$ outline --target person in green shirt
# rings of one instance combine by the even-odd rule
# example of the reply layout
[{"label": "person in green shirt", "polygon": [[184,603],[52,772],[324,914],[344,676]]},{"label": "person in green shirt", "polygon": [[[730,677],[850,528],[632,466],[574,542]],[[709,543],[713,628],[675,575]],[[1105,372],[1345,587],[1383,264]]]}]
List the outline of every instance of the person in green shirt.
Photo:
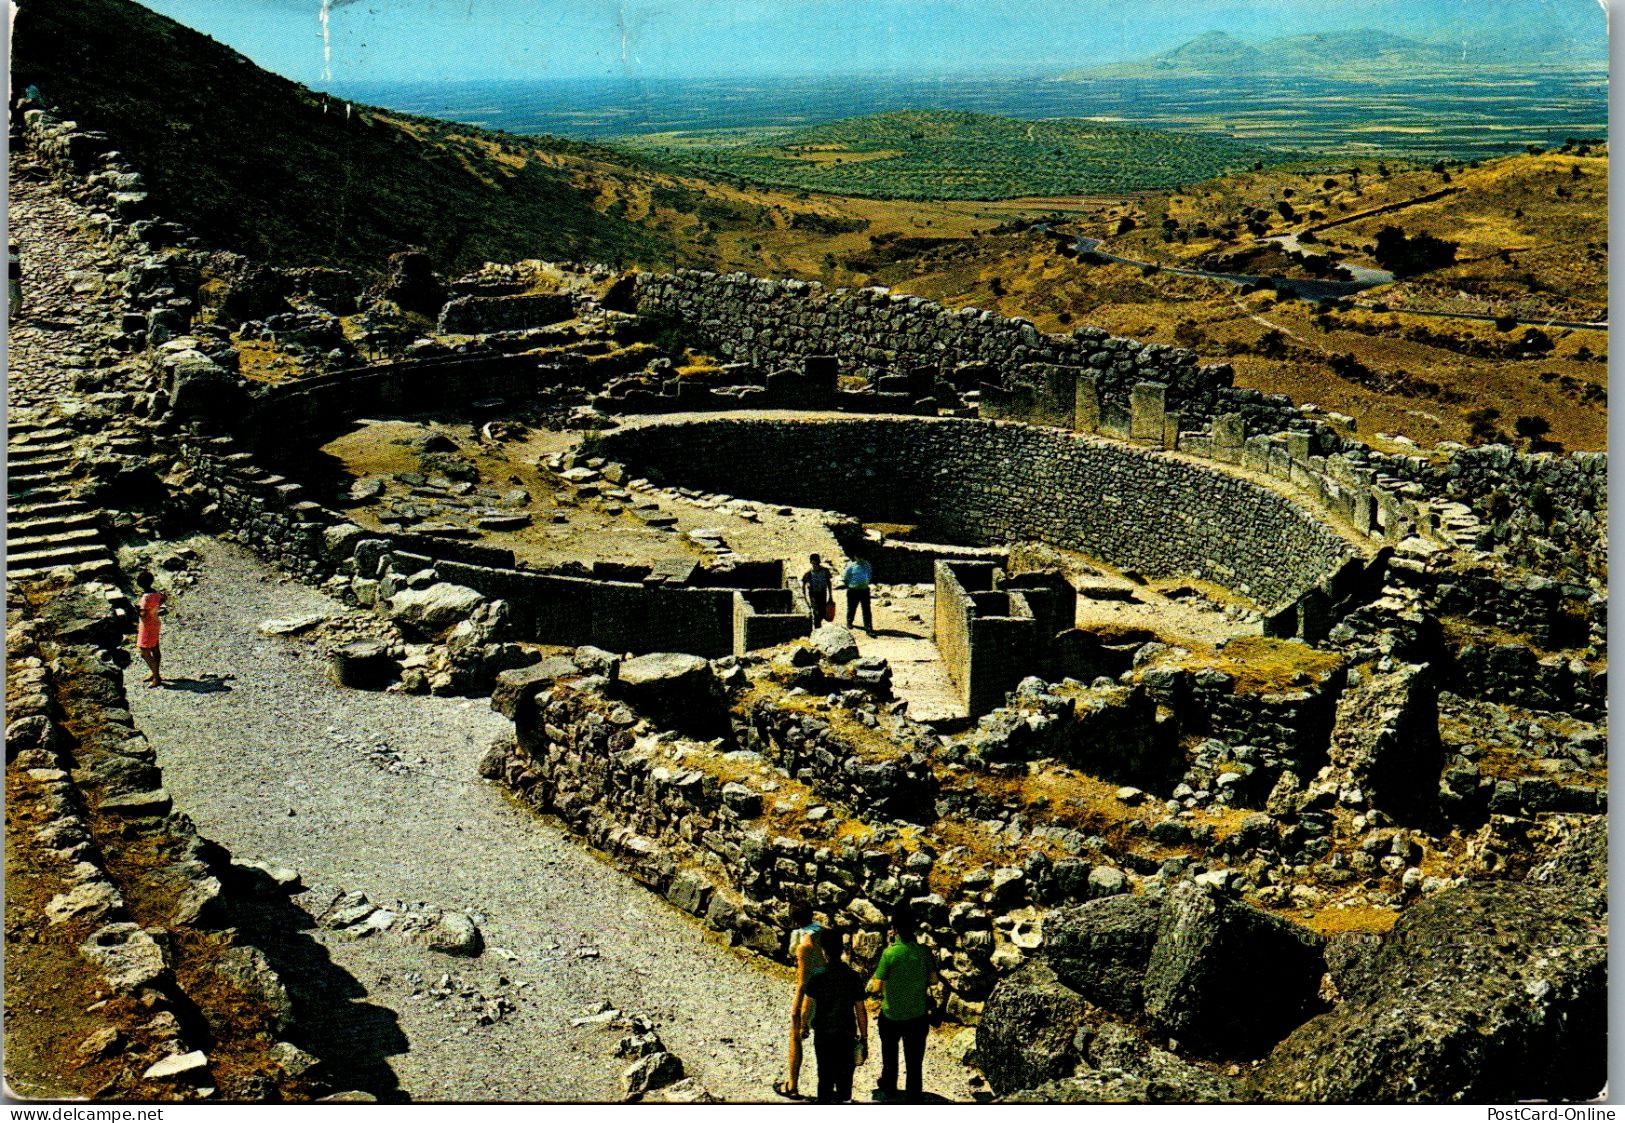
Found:
[{"label": "person in green shirt", "polygon": [[894,910],[891,920],[892,941],[879,958],[869,989],[880,996],[878,1027],[882,1064],[875,1097],[881,1101],[894,1099],[897,1094],[897,1047],[901,1042],[906,1068],[906,1098],[917,1101],[923,1094],[922,1065],[927,1036],[930,1007],[927,987],[936,980],[931,954],[917,942],[915,917],[906,903]]}]

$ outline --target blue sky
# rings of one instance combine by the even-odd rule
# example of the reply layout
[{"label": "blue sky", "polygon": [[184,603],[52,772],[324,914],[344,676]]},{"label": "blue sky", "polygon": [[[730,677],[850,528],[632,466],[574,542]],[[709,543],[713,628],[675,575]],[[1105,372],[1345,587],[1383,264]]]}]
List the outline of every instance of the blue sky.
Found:
[{"label": "blue sky", "polygon": [[238,49],[264,67],[313,86],[390,79],[747,76],[842,74],[960,74],[1016,70],[1052,71],[1146,56],[1215,29],[1255,41],[1286,34],[1372,27],[1417,37],[1439,35],[1477,45],[1508,32],[1542,31],[1593,44],[1603,41],[1605,24],[1597,0],[1102,0],[328,0],[325,40],[322,0],[142,0],[150,7]]}]

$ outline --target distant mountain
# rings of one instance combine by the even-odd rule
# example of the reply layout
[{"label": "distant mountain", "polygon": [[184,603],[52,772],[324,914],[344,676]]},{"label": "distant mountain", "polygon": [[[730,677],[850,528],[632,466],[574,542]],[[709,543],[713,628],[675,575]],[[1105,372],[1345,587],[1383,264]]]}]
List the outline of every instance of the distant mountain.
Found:
[{"label": "distant mountain", "polygon": [[1330,75],[1377,71],[1388,72],[1456,65],[1477,66],[1548,62],[1578,62],[1594,60],[1597,49],[1606,52],[1606,42],[1584,49],[1564,28],[1518,24],[1495,27],[1466,21],[1435,31],[1425,42],[1373,29],[1293,35],[1253,45],[1222,31],[1207,32],[1181,45],[1144,59],[1070,71],[1059,76],[1063,79],[1230,76],[1249,73],[1272,76],[1285,74]]},{"label": "distant mountain", "polygon": [[1372,65],[1397,68],[1425,63],[1434,65],[1452,62],[1451,50],[1444,46],[1422,43],[1380,31],[1362,30],[1350,32],[1333,32],[1292,36],[1271,40],[1260,51],[1272,66],[1284,66],[1303,71],[1340,68],[1352,65]]}]

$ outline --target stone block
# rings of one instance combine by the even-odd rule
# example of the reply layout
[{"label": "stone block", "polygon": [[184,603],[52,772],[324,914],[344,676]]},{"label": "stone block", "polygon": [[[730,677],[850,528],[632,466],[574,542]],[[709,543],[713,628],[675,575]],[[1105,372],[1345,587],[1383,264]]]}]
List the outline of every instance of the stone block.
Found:
[{"label": "stone block", "polygon": [[1130,392],[1130,408],[1129,435],[1131,440],[1159,445],[1163,442],[1167,385],[1162,383],[1148,382],[1135,383]]}]

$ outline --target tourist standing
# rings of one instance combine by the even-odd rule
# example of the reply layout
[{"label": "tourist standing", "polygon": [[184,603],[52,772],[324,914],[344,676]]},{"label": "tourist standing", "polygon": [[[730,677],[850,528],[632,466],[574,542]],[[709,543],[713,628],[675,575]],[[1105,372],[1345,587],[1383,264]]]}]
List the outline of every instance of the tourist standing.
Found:
[{"label": "tourist standing", "polygon": [[162,686],[160,666],[160,636],[161,628],[159,613],[166,597],[153,589],[154,582],[151,573],[144,571],[137,576],[136,583],[141,593],[137,603],[138,617],[137,648],[150,673],[145,683],[150,688]]},{"label": "tourist standing", "polygon": [[832,599],[832,572],[823,564],[820,554],[814,553],[809,556],[810,568],[802,578],[802,589],[809,605],[813,629],[820,627],[830,618],[828,612]]},{"label": "tourist standing", "polygon": [[865,632],[873,636],[873,626],[870,589],[872,570],[868,561],[860,557],[851,560],[843,572],[841,583],[846,590],[846,622],[848,629],[852,629],[857,610],[861,607]]},{"label": "tourist standing", "polygon": [[854,1069],[867,1057],[867,1013],[862,980],[843,959],[843,932],[833,925],[824,928],[820,935],[827,968],[807,983],[807,1000],[814,1004],[809,1011],[818,1076],[817,1103],[839,1103],[851,1100]]},{"label": "tourist standing", "polygon": [[930,953],[918,943],[913,912],[905,903],[893,912],[890,925],[892,941],[882,954],[869,989],[881,995],[878,1026],[882,1063],[875,1099],[888,1101],[897,1097],[897,1048],[901,1042],[906,1069],[906,1099],[917,1100],[923,1095],[922,1065],[928,1030],[929,1002],[927,988],[935,973]]},{"label": "tourist standing", "polygon": [[791,1012],[787,1078],[774,1084],[775,1092],[788,1098],[802,1098],[799,1088],[799,1078],[803,1057],[803,1041],[810,1027],[809,1020],[814,1012],[814,1003],[807,999],[809,984],[827,969],[821,936],[823,929],[814,919],[810,905],[798,904],[791,907],[790,919],[794,926],[790,938],[790,950],[796,961],[796,984]]}]

